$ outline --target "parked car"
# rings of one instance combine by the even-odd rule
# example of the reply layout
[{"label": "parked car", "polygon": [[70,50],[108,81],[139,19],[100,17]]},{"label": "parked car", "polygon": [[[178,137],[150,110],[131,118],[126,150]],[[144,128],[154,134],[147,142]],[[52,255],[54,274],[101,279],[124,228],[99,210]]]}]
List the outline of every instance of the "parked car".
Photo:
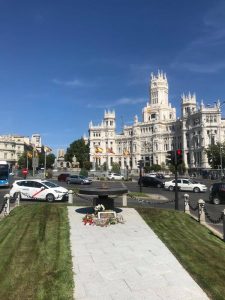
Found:
[{"label": "parked car", "polygon": [[68,173],[63,173],[58,176],[58,181],[62,181],[66,182],[67,178],[71,175]]},{"label": "parked car", "polygon": [[89,178],[81,175],[70,175],[67,179],[67,181],[66,179],[67,184],[91,184],[92,182],[93,181]]},{"label": "parked car", "polygon": [[210,188],[209,201],[216,205],[217,205],[223,202],[225,202],[225,182],[221,182],[219,183],[214,183]]},{"label": "parked car", "polygon": [[150,186],[160,188],[164,187],[164,183],[160,180],[154,177],[146,176],[142,176],[140,181],[140,177],[138,183],[138,184],[143,183],[141,184],[145,187],[149,187]]},{"label": "parked car", "polygon": [[158,176],[157,175],[157,173],[146,173],[145,176],[154,177]]},{"label": "parked car", "polygon": [[157,173],[156,178],[160,179],[164,179],[165,178],[164,174],[160,173]]},{"label": "parked car", "polygon": [[169,178],[172,177],[168,174],[164,174],[164,178]]},{"label": "parked car", "polygon": [[[190,191],[192,191],[196,193],[199,192],[206,192],[207,190],[207,189],[206,185],[202,184],[192,180],[184,178],[180,179],[177,179],[177,183],[178,187],[179,190]],[[175,188],[175,178],[174,180],[168,181],[166,181],[164,186],[166,190],[173,191]]]},{"label": "parked car", "polygon": [[20,199],[38,199],[45,200],[49,202],[52,202],[56,200],[68,200],[68,191],[67,189],[47,180],[35,179],[36,180],[33,179],[29,180],[17,180],[13,183],[12,188],[9,193],[11,197],[16,198],[19,194]]},{"label": "parked car", "polygon": [[120,174],[116,173],[111,173],[107,175],[107,179],[112,180],[123,180],[124,178],[125,177]]}]

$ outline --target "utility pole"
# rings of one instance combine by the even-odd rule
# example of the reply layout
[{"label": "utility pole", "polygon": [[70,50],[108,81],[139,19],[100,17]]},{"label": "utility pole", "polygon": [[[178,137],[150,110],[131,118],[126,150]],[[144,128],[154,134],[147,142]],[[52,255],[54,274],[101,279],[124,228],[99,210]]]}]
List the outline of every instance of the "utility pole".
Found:
[{"label": "utility pole", "polygon": [[175,165],[175,210],[179,210],[179,201],[178,190],[178,186],[177,181],[178,177],[177,162]]},{"label": "utility pole", "polygon": [[182,164],[183,160],[182,151],[181,149],[177,149],[176,151],[172,150],[173,151],[167,151],[167,155],[166,160],[167,164],[170,164],[174,166],[175,168],[175,203],[175,210],[179,210],[179,203],[178,186],[177,180],[178,178],[178,165]]},{"label": "utility pole", "polygon": [[46,150],[44,147],[44,180],[46,177]]},{"label": "utility pole", "polygon": [[139,160],[137,165],[139,169],[139,179],[140,193],[142,192],[142,169],[144,166],[144,161],[143,160]]},{"label": "utility pole", "polygon": [[35,159],[34,155],[35,151],[34,153],[34,146],[33,148],[33,153],[32,160],[33,174],[33,178],[35,174]]},{"label": "utility pole", "polygon": [[178,177],[178,165],[181,165],[183,162],[183,156],[182,151],[181,149],[177,149],[175,153],[175,210],[179,210],[179,204],[178,187],[177,179]]}]

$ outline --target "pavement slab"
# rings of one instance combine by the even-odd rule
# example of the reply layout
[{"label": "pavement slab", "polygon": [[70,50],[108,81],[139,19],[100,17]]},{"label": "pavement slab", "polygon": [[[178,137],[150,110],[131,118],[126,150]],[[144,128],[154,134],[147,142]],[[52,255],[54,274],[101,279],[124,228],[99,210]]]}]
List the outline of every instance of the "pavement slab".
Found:
[{"label": "pavement slab", "polygon": [[75,287],[74,294],[74,299],[79,300],[86,300],[90,299],[107,300],[143,299],[158,300],[166,299],[167,300],[204,300],[209,299],[205,293],[197,284],[163,243],[141,217],[135,209],[131,208],[122,208],[122,213],[125,223],[103,227],[92,225],[84,225],[82,221],[84,214],[80,213],[81,209],[79,207],[69,206],[68,211],[70,226],[70,237],[72,256]]}]

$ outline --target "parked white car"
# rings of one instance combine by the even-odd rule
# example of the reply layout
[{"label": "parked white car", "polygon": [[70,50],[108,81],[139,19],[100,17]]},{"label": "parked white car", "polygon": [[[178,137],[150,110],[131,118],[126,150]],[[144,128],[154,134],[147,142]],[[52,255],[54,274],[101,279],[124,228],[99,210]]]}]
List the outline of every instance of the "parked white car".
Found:
[{"label": "parked white car", "polygon": [[[196,182],[193,180],[188,179],[184,178],[180,179],[177,179],[177,183],[179,190],[188,191],[192,191],[196,193],[199,192],[206,192],[207,190],[207,186],[203,184]],[[165,182],[164,188],[170,191],[173,191],[175,187],[175,179],[173,179],[173,180]]]},{"label": "parked white car", "polygon": [[15,198],[19,195],[20,199],[38,199],[45,200],[49,202],[57,201],[62,200],[68,200],[68,191],[67,189],[47,180],[35,179],[31,180],[27,179],[29,180],[17,180],[14,182],[10,191],[10,196]]},{"label": "parked white car", "polygon": [[107,179],[112,180],[123,180],[124,178],[125,177],[120,174],[116,173],[110,173],[109,175],[108,173]]}]

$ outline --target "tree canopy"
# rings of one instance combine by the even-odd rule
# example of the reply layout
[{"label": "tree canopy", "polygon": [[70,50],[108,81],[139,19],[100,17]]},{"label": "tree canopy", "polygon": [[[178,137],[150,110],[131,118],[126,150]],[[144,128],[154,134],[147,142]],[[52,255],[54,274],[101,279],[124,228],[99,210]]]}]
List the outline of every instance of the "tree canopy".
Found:
[{"label": "tree canopy", "polygon": [[[18,161],[18,164],[19,168],[24,168],[28,166],[28,169],[32,169],[32,162],[33,156],[38,157],[39,162],[38,165],[39,168],[44,168],[45,158],[45,156],[44,147],[41,148],[41,152],[33,152],[33,148],[31,146],[27,146],[25,149],[25,150],[21,156]],[[55,155],[52,153],[48,154],[46,154],[46,168],[52,168],[53,165],[55,160]]]},{"label": "tree canopy", "polygon": [[65,155],[65,160],[68,161],[72,162],[73,160],[74,155],[76,156],[76,160],[80,163],[80,168],[85,168],[87,169],[91,167],[91,165],[89,162],[89,154],[90,150],[89,148],[89,144],[85,144],[85,142],[83,138],[76,140],[70,144],[70,145],[67,149],[67,151]]},{"label": "tree canopy", "polygon": [[212,169],[216,169],[221,168],[221,161],[222,159],[222,163],[223,169],[225,166],[225,143],[217,143],[213,145],[209,145],[209,146],[205,151],[207,155],[208,159],[208,162]]}]

